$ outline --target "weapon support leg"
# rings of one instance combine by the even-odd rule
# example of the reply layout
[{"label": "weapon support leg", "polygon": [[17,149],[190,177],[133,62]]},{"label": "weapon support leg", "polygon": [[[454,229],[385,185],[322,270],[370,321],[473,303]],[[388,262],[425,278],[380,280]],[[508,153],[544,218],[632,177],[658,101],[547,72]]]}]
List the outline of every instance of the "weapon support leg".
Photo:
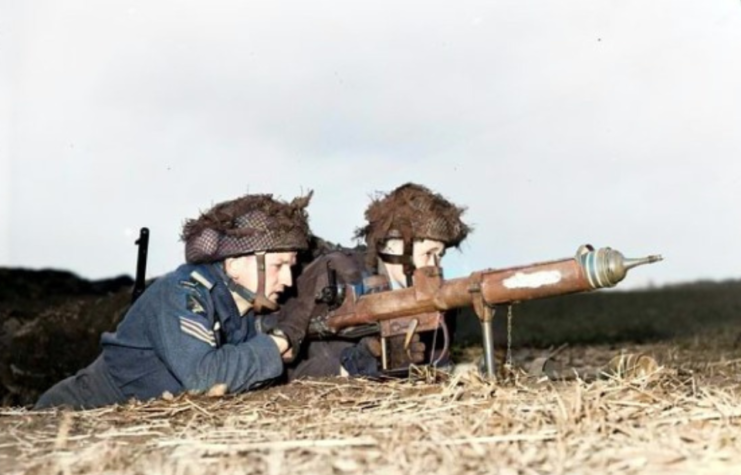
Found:
[{"label": "weapon support leg", "polygon": [[484,361],[486,369],[486,376],[493,379],[497,376],[495,370],[496,366],[494,346],[494,334],[493,319],[487,319],[485,320],[481,320],[482,334],[482,343],[484,354]]}]

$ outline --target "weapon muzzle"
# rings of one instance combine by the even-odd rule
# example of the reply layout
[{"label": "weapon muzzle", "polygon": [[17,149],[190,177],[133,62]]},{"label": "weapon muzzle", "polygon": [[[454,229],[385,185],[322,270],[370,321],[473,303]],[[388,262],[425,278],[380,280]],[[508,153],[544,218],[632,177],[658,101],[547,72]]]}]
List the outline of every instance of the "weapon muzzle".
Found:
[{"label": "weapon muzzle", "polygon": [[590,245],[584,245],[579,248],[576,258],[583,268],[590,284],[592,288],[601,288],[612,287],[616,285],[625,278],[629,270],[635,267],[646,264],[651,264],[663,260],[662,255],[651,255],[641,258],[625,258],[622,253],[611,248],[607,247],[596,250]]}]

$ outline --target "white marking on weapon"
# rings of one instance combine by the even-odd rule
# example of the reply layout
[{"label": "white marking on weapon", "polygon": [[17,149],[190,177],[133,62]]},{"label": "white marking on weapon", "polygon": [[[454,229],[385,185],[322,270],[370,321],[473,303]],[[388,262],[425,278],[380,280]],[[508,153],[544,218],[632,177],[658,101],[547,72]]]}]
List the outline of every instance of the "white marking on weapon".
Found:
[{"label": "white marking on weapon", "polygon": [[561,281],[561,272],[553,270],[555,271],[541,271],[530,273],[518,272],[512,276],[504,280],[503,283],[504,287],[511,289],[522,288],[538,288],[547,285],[555,284]]}]

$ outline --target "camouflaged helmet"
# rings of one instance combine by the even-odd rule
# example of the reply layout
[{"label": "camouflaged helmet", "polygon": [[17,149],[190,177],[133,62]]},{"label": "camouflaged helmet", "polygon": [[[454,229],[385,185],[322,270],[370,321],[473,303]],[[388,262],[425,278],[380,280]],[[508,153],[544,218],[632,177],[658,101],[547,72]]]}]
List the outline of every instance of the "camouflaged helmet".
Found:
[{"label": "camouflaged helmet", "polygon": [[424,186],[408,182],[387,194],[379,194],[371,203],[365,213],[367,225],[356,230],[355,238],[364,239],[369,249],[369,264],[374,265],[380,247],[386,240],[396,238],[404,240],[405,244],[415,240],[430,239],[443,242],[446,247],[458,246],[466,237],[471,230],[469,226],[462,222],[461,217],[466,208],[456,206],[439,194],[434,193]]},{"label": "camouflaged helmet", "polygon": [[231,257],[264,251],[270,252],[298,251],[307,249],[310,232],[306,208],[311,200],[312,191],[305,196],[296,198],[289,203],[274,199],[271,194],[248,195],[229,201],[219,203],[196,219],[190,219],[185,222],[181,236],[185,244],[186,263],[203,263],[219,261]]}]

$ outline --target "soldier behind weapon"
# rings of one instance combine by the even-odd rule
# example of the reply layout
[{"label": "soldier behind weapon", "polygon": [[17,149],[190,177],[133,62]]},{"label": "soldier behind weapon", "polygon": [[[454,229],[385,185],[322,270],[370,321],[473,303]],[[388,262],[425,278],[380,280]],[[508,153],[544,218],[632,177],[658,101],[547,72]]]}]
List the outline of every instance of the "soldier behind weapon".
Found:
[{"label": "soldier behind weapon", "polygon": [[291,360],[304,339],[312,307],[295,308],[275,325],[267,335],[256,332],[254,313],[276,310],[278,297],[292,283],[291,266],[295,264],[298,251],[306,249],[309,235],[308,218],[305,210],[311,198],[310,194],[287,203],[273,199],[271,195],[250,195],[218,204],[198,218],[186,221],[181,237],[185,242],[186,263],[154,281],[134,303],[114,333],[104,333],[101,339],[102,353],[91,365],[52,387],[36,403],[35,409],[66,405],[75,408],[92,408],[122,402],[132,398],[142,400],[159,397],[167,392],[174,395],[187,391],[205,391],[219,385],[229,392],[243,392],[262,386],[278,378],[284,372],[284,362]]},{"label": "soldier behind weapon", "polygon": [[[312,262],[297,279],[297,296],[289,300],[277,316],[278,322],[283,316],[282,311],[290,313],[292,308],[314,306],[313,318],[325,313],[340,303],[342,296],[326,295],[343,284],[362,285],[364,294],[413,286],[413,271],[418,267],[438,266],[448,247],[458,246],[466,237],[471,229],[460,219],[465,209],[456,206],[441,196],[418,184],[406,183],[387,194],[376,197],[365,212],[367,223],[356,231],[355,238],[365,240],[367,247],[364,252],[360,249],[331,251]],[[289,379],[338,375],[378,375],[383,370],[396,369],[403,373],[411,363],[447,364],[447,348],[437,349],[435,344],[438,331],[446,336],[448,331],[445,321],[440,319],[434,331],[425,332],[421,341],[419,334],[394,336],[384,340],[378,337],[378,326],[368,326],[336,338],[310,341],[295,363],[288,368]],[[315,306],[316,298],[323,302]]]}]

